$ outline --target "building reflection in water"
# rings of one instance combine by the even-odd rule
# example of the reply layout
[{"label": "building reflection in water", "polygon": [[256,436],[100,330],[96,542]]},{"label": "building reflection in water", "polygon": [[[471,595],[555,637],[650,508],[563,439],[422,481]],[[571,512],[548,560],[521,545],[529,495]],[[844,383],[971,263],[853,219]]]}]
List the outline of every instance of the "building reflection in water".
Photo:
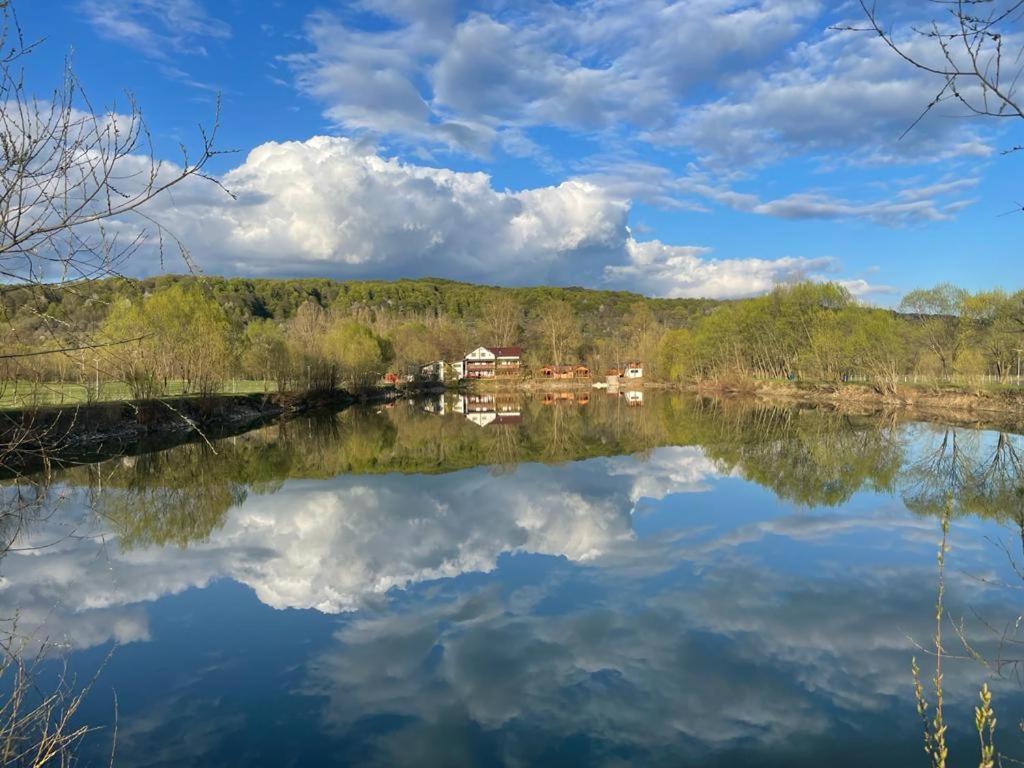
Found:
[{"label": "building reflection in water", "polygon": [[[496,425],[521,425],[523,421],[522,405],[523,401],[521,393],[508,392],[504,393],[440,394],[423,400],[409,401],[418,404],[428,413],[444,416],[450,413],[463,415],[471,422],[481,427]],[[586,406],[590,404],[592,396],[591,392],[567,391],[548,392],[537,397],[544,406]],[[605,393],[610,398],[620,398],[630,407],[642,406],[644,402],[644,392],[637,390]]]}]

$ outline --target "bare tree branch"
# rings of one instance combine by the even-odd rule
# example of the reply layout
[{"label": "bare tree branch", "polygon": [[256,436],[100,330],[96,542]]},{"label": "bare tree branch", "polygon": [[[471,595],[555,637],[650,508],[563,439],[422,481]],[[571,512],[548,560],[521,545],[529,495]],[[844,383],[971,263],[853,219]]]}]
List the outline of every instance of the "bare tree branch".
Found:
[{"label": "bare tree branch", "polygon": [[[873,33],[894,53],[916,69],[934,75],[939,82],[935,95],[903,135],[914,129],[926,115],[945,102],[959,103],[970,116],[1003,119],[1024,119],[1024,99],[1019,89],[1024,72],[1024,40],[1019,26],[1024,17],[1024,0],[930,0],[929,7],[941,11],[927,26],[912,26],[910,36],[900,35],[884,22],[875,4],[868,5],[867,0],[858,0],[868,22],[867,26],[843,26],[841,30]],[[1023,149],[1018,143],[1002,152],[1010,155]]]}]

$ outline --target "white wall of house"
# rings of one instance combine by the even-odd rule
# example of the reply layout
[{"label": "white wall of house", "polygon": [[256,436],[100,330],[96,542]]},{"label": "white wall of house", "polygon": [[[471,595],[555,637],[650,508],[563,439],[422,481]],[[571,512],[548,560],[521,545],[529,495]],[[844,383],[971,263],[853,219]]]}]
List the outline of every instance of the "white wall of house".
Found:
[{"label": "white wall of house", "polygon": [[442,382],[444,378],[444,363],[440,361],[436,361],[426,365],[422,366],[421,371],[422,376],[435,379]]},{"label": "white wall of house", "polygon": [[480,347],[469,353],[466,357],[466,361],[477,362],[492,362],[496,360],[494,353],[484,347]]},{"label": "white wall of house", "polygon": [[480,412],[476,413],[470,413],[466,415],[468,420],[481,427],[485,427],[491,424],[497,419],[497,415],[493,412]]}]

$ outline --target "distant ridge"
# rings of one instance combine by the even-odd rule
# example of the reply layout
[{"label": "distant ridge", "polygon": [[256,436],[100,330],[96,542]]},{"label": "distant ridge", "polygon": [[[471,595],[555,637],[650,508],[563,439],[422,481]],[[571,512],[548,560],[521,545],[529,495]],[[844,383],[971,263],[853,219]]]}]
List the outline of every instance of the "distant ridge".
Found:
[{"label": "distant ridge", "polygon": [[384,280],[338,280],[323,278],[254,278],[182,275],[164,275],[140,279],[112,278],[97,281],[56,284],[39,288],[7,287],[0,289],[0,297],[8,322],[23,332],[42,331],[47,318],[77,330],[89,330],[99,326],[113,303],[122,298],[135,299],[178,282],[202,284],[236,321],[244,323],[253,317],[287,321],[304,302],[312,301],[327,309],[408,317],[448,317],[470,320],[480,318],[491,300],[502,294],[513,295],[530,317],[545,303],[558,299],[570,305],[591,334],[607,331],[623,320],[640,303],[647,304],[660,322],[671,327],[685,327],[723,302],[705,299],[674,299],[652,298],[631,292],[569,287],[542,286],[509,288],[493,285],[481,285],[440,278]]}]

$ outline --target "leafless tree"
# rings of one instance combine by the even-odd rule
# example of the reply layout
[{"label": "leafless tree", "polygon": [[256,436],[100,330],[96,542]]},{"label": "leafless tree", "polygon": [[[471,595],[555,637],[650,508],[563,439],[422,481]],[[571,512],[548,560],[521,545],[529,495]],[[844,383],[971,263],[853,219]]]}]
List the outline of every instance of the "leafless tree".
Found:
[{"label": "leafless tree", "polygon": [[[147,213],[143,206],[192,176],[210,179],[204,169],[216,154],[217,118],[210,130],[199,127],[200,143],[195,152],[182,145],[179,165],[157,159],[152,139],[137,102],[128,93],[124,111],[94,109],[68,62],[49,99],[43,100],[29,94],[20,62],[37,44],[25,41],[9,0],[0,1],[0,70],[0,276],[12,281],[95,279],[113,274],[154,233],[162,243],[168,235],[188,262],[188,250]],[[123,227],[128,217],[133,217],[141,227]]]},{"label": "leafless tree", "polygon": [[[961,104],[971,116],[1004,119],[1024,119],[1024,99],[1019,90],[1024,69],[1024,36],[1020,27],[1024,17],[1024,0],[928,0],[928,7],[934,10],[936,16],[926,25],[913,27],[914,37],[906,38],[899,36],[888,26],[875,5],[859,0],[868,21],[868,27],[850,27],[855,30],[874,32],[898,56],[918,69],[936,76],[939,83],[937,92],[908,131],[926,115],[941,104],[952,101]],[[1005,148],[1004,153],[1022,151],[1024,145],[1018,144]],[[931,45],[920,46],[921,40]]]},{"label": "leafless tree", "polygon": [[580,343],[581,333],[578,320],[570,305],[560,300],[552,300],[541,307],[533,323],[535,336],[540,339],[546,351],[550,352],[550,360],[553,365],[560,366],[569,361],[570,357],[577,349]]},{"label": "leafless tree", "polygon": [[[96,729],[74,721],[96,678],[81,684],[64,667],[55,685],[43,687],[39,679],[42,665],[48,658],[49,643],[20,633],[15,619],[0,632],[0,679],[8,691],[0,704],[0,763],[6,766],[19,766],[63,768],[77,764],[75,757],[76,748],[85,736]],[[112,732],[112,742],[116,745],[116,724]]]},{"label": "leafless tree", "polygon": [[[209,129],[199,128],[197,145],[190,149],[182,143],[176,163],[162,160],[136,100],[128,93],[123,104],[101,109],[89,101],[68,60],[55,86],[45,98],[34,95],[24,76],[23,61],[39,44],[23,35],[12,0],[0,0],[0,283],[9,289],[80,291],[92,281],[117,275],[145,247],[162,264],[168,251],[179,255],[188,271],[195,269],[187,247],[153,215],[152,202],[193,177],[220,185],[206,170],[218,153],[219,102]],[[45,652],[33,658],[10,617],[0,620],[0,676],[5,692],[0,699],[0,760],[5,765],[71,765],[75,746],[88,729],[75,725],[74,717],[87,690],[66,677],[49,693],[38,688],[33,675]],[[47,344],[36,338],[20,340],[12,327],[0,352],[5,377],[18,377],[17,362],[44,354],[71,354],[119,343],[109,340],[100,341],[41,312],[42,328],[49,337]],[[18,468],[24,453],[46,461],[45,448],[67,428],[67,418],[50,424],[5,416],[0,421],[0,469]],[[49,499],[44,489],[29,495],[16,482],[0,493],[0,558],[14,547],[28,510],[36,510]]]},{"label": "leafless tree", "polygon": [[[85,292],[89,282],[121,274],[126,264],[143,249],[163,267],[169,252],[180,258],[187,272],[196,269],[186,245],[154,216],[152,202],[193,177],[221,186],[207,171],[208,164],[218,155],[219,99],[209,129],[199,125],[196,145],[191,148],[182,143],[176,163],[162,160],[139,106],[130,92],[121,106],[97,109],[84,91],[68,60],[53,90],[44,99],[33,94],[24,77],[23,60],[41,44],[24,36],[12,0],[0,0],[0,281],[9,289]],[[53,360],[55,355],[72,355],[79,364],[88,352],[104,347],[106,358],[118,353],[107,348],[139,339],[99,339],[52,316],[42,307],[30,338],[19,338],[25,332],[9,323],[0,357],[5,366],[5,380],[20,377],[41,359]]]},{"label": "leafless tree", "polygon": [[[21,63],[41,43],[24,37],[12,0],[0,0],[0,279],[9,287],[82,291],[83,283],[120,274],[126,263],[148,245],[162,265],[169,250],[181,258],[188,272],[195,268],[187,247],[151,213],[150,203],[193,176],[220,185],[205,169],[218,154],[219,100],[209,129],[199,126],[197,145],[191,149],[182,143],[177,163],[160,159],[139,105],[129,92],[123,105],[98,110],[86,95],[68,60],[57,84],[45,99],[34,95],[26,83]],[[111,343],[86,336],[42,312],[41,332],[48,338],[19,339],[12,328],[5,343],[18,347],[0,350],[0,359],[11,361],[45,352],[78,352]]]},{"label": "leafless tree", "polygon": [[482,329],[487,335],[488,343],[500,346],[508,346],[517,340],[523,313],[522,307],[516,299],[511,296],[503,294],[490,301],[484,311],[482,319]]}]

